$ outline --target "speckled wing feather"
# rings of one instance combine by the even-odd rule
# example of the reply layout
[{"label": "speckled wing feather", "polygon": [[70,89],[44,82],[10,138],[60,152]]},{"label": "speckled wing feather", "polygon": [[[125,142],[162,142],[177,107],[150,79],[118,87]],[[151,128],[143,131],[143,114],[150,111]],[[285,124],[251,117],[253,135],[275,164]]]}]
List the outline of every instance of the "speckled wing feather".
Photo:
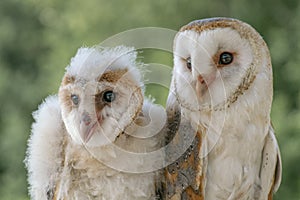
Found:
[{"label": "speckled wing feather", "polygon": [[206,170],[206,160],[201,156],[202,138],[202,133],[200,130],[196,131],[191,125],[190,122],[181,115],[179,106],[175,95],[170,92],[167,103],[168,125],[166,143],[167,143],[166,150],[166,163],[172,163],[168,165],[165,170],[165,182],[164,195],[165,199],[198,200],[204,200],[204,174]]},{"label": "speckled wing feather", "polygon": [[260,175],[262,190],[262,198],[260,199],[265,199],[272,200],[273,193],[275,193],[278,189],[280,185],[281,181],[282,166],[280,152],[279,147],[276,140],[274,131],[272,126],[271,125],[269,131],[266,136],[262,154],[262,159],[260,171]]}]

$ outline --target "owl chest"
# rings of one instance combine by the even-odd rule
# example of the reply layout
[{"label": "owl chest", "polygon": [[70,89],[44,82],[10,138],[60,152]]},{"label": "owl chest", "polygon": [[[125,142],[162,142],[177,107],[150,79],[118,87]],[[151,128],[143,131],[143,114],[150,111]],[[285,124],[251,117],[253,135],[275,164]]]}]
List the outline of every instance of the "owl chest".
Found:
[{"label": "owl chest", "polygon": [[113,200],[136,199],[151,199],[155,192],[153,180],[154,180],[154,174],[144,174],[146,175],[124,173],[108,167],[93,157],[83,150],[79,151],[75,151],[67,153],[64,166],[61,175],[61,179],[57,186],[57,199],[90,199]]},{"label": "owl chest", "polygon": [[218,199],[218,196],[229,198],[231,196],[237,196],[241,199],[253,198],[257,185],[260,167],[262,147],[263,147],[263,142],[260,138],[263,133],[264,127],[256,126],[250,125],[244,125],[244,128],[225,126],[221,135],[217,142],[208,155],[207,180],[206,195],[208,199]]}]

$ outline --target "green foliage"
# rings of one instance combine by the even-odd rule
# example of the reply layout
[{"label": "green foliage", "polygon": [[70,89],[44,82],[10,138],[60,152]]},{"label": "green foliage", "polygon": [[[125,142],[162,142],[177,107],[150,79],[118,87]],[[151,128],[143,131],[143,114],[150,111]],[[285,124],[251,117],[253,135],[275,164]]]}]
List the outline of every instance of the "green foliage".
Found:
[{"label": "green foliage", "polygon": [[[284,199],[295,200],[300,198],[300,173],[298,172],[300,139],[300,88],[300,2],[296,0],[273,0],[257,1],[235,0],[215,1],[175,0],[148,1],[144,0],[136,1],[130,0],[116,1],[92,0],[88,1],[32,0],[23,1],[19,0],[1,0],[0,5],[0,95],[1,102],[0,111],[0,181],[1,185],[0,192],[1,199],[28,199],[26,177],[23,161],[25,155],[26,141],[30,133],[30,125],[32,121],[31,113],[48,94],[56,93],[65,68],[79,46],[85,45],[90,46],[98,43],[117,33],[134,28],[143,27],[162,27],[177,30],[183,25],[195,19],[217,16],[225,16],[238,18],[251,24],[261,33],[269,45],[273,61],[274,79],[274,100],[272,112],[272,117],[281,149],[283,164],[283,183],[275,199]],[[172,66],[172,55],[165,52],[146,50],[141,53],[144,62],[150,63],[154,62]],[[146,93],[155,97],[164,106],[168,91],[164,88],[158,88],[150,84],[146,88]]]}]

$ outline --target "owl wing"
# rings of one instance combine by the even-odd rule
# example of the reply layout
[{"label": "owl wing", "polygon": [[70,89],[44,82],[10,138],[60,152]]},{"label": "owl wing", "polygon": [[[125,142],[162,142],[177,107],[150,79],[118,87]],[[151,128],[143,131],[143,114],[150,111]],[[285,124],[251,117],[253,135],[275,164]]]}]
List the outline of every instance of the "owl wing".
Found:
[{"label": "owl wing", "polygon": [[276,140],[274,131],[272,126],[270,126],[269,131],[265,139],[265,142],[263,150],[261,166],[260,172],[261,184],[264,198],[262,199],[272,199],[272,195],[277,191],[281,183],[282,165],[279,147]]},{"label": "owl wing", "polygon": [[[170,164],[165,169],[165,187],[163,190],[163,195],[168,199],[203,199],[205,184],[206,162],[201,156],[202,140],[202,132],[198,130],[197,132],[191,125],[190,121],[181,115],[181,111],[180,106],[173,89],[173,85],[171,85],[170,92],[168,97],[166,110],[168,118],[166,140],[167,145],[166,148],[166,162]],[[174,155],[179,157],[174,161]]]},{"label": "owl wing", "polygon": [[178,129],[180,121],[180,113],[181,111],[179,103],[176,97],[175,91],[174,88],[174,80],[172,80],[171,85],[169,90],[169,94],[167,100],[166,106],[167,118],[167,125],[166,143],[169,143],[175,135]]},{"label": "owl wing", "polygon": [[31,198],[40,200],[53,198],[56,181],[58,176],[62,161],[62,155],[61,157],[62,148],[61,148],[65,132],[63,122],[61,116],[59,101],[57,96],[49,96],[39,107],[39,109],[35,112],[33,114],[35,121],[32,125],[32,129],[30,137],[28,143],[27,155],[25,161],[26,166],[28,171],[28,179]]}]

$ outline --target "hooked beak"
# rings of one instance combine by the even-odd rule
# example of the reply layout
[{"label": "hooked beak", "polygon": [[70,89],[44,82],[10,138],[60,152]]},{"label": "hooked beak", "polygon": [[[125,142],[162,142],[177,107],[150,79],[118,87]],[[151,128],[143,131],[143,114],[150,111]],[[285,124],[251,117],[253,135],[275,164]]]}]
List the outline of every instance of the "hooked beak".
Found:
[{"label": "hooked beak", "polygon": [[91,138],[95,132],[96,129],[98,125],[98,123],[101,123],[102,121],[102,115],[97,116],[97,120],[95,121],[94,122],[88,112],[83,112],[82,117],[81,115],[80,126],[80,134],[85,144],[86,143],[91,139]]},{"label": "hooked beak", "polygon": [[196,90],[198,98],[201,99],[201,98],[204,94],[208,88],[208,87],[204,79],[201,75],[199,75],[196,82]]},{"label": "hooked beak", "polygon": [[212,73],[206,76],[198,75],[196,83],[196,89],[197,95],[200,101],[203,97],[206,92],[207,92],[210,85],[216,78],[216,77],[215,73]]}]

